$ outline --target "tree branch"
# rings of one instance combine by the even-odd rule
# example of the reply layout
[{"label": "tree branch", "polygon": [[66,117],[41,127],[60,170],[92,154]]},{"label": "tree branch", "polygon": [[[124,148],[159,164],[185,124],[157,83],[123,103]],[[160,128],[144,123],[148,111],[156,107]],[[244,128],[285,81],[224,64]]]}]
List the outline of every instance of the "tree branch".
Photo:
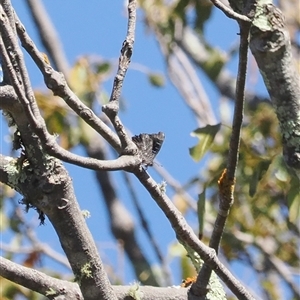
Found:
[{"label": "tree branch", "polygon": [[[0,275],[14,282],[44,295],[52,300],[68,300],[72,299],[81,300],[85,299],[82,295],[77,283],[75,283],[57,279],[44,274],[36,270],[19,265],[1,257],[0,260]],[[187,300],[187,289],[178,287],[172,287],[164,288],[160,287],[142,286],[137,283],[135,283],[130,286],[113,286],[114,293],[117,295],[117,299],[122,300],[133,299],[154,300],[152,299],[161,300]],[[196,298],[192,297],[188,300],[197,300]],[[101,297],[96,299],[102,299]]]},{"label": "tree branch", "polygon": [[49,158],[46,167],[47,173],[32,172],[31,166],[25,163],[19,171],[12,160],[4,170],[4,174],[8,179],[8,185],[12,186],[18,190],[24,196],[23,203],[28,207],[35,207],[47,215],[53,226],[59,238],[62,248],[66,254],[75,276],[75,280],[79,283],[84,298],[92,300],[96,298],[103,299],[115,299],[112,293],[111,287],[106,274],[95,244],[78,205],[74,192],[71,179],[61,163],[57,159]]},{"label": "tree branch", "polygon": [[124,79],[131,60],[133,49],[135,29],[136,19],[136,0],[128,0],[128,25],[126,38],[122,45],[121,54],[119,58],[119,61],[117,73],[115,77],[109,103],[102,107],[103,112],[107,115],[112,123],[119,138],[120,139],[124,155],[125,154],[132,154],[136,153],[137,148],[130,138],[126,132],[124,127],[118,115],[119,109],[119,102]]},{"label": "tree branch", "polygon": [[[136,238],[136,233],[133,219],[130,213],[122,203],[116,193],[116,187],[110,174],[105,171],[99,171],[95,173],[97,181],[103,195],[104,201],[108,211],[111,230],[116,239],[121,242],[124,249],[133,266],[136,276],[144,285],[150,285],[157,286],[159,285],[149,263],[146,258]],[[88,155],[99,160],[105,160],[107,157],[103,143],[99,137],[92,137],[90,142],[85,147]],[[143,274],[147,274],[149,276],[140,276]]]},{"label": "tree branch", "polygon": [[[20,50],[8,17],[6,15],[2,5],[0,5],[0,30],[1,28],[0,47],[1,59],[7,74],[6,74],[16,93],[19,99],[21,98],[25,101],[22,104],[23,108],[28,115],[33,119],[40,114],[36,105],[35,105],[33,93],[29,84],[28,75],[24,64],[22,52]],[[26,147],[28,159],[34,168],[42,167],[44,164],[44,155],[39,140],[34,135],[30,136],[24,132],[24,140],[22,141]],[[16,117],[13,121],[17,122]],[[32,121],[31,125],[33,125]]]},{"label": "tree branch", "polygon": [[45,296],[49,299],[59,299],[63,300],[74,299],[78,299],[83,300],[83,298],[78,285],[77,284],[61,280],[51,277],[31,268],[28,268],[12,262],[1,256],[0,261],[0,275],[5,278],[30,289],[39,293]]},{"label": "tree branch", "polygon": [[176,208],[170,199],[162,192],[157,184],[149,175],[144,169],[135,171],[134,173],[138,179],[147,190],[151,196],[162,210],[168,219],[173,228],[180,243],[184,246],[192,249],[199,254],[201,258],[209,265],[228,287],[239,299],[253,300],[253,297],[246,289],[226,268],[219,260],[214,249],[210,248],[200,241],[181,214]]},{"label": "tree branch", "polygon": [[168,286],[172,285],[171,284],[171,275],[169,270],[167,266],[161,250],[160,249],[156,239],[155,238],[150,229],[149,223],[146,218],[142,209],[139,203],[137,195],[134,189],[128,173],[123,173],[126,185],[127,185],[128,189],[130,195],[138,215],[140,223],[142,226],[150,244],[151,245],[156,256],[160,264],[161,269],[163,273],[163,286],[167,285]]},{"label": "tree branch", "polygon": [[240,14],[236,12],[229,7],[222,3],[221,1],[217,0],[211,0],[212,3],[217,7],[229,18],[234,19],[237,21],[249,22],[250,23],[251,21],[247,16]]},{"label": "tree branch", "polygon": [[[48,154],[67,162],[87,168],[98,170],[111,170],[130,169],[140,164],[140,159],[138,156],[134,157],[133,156],[127,157],[124,156],[110,162],[108,161],[99,161],[89,158],[85,158],[74,154],[64,149],[57,144],[54,137],[48,133],[44,120],[41,116],[36,104],[34,96],[26,78],[25,88],[28,92],[25,94],[21,83],[17,75],[16,71],[7,54],[5,45],[1,39],[0,42],[0,49],[9,72],[10,78],[17,95],[24,108],[30,124],[32,128],[39,138],[44,148]],[[0,24],[10,43],[10,38],[13,38],[9,24],[3,13],[0,18],[1,24]],[[44,154],[40,149],[39,154],[31,155],[32,164],[39,168],[44,165]],[[22,56],[19,50],[19,47],[15,41],[11,46],[18,54],[18,61],[22,61]],[[22,74],[24,73],[23,77],[28,77],[26,70],[24,69]],[[35,147],[35,153],[38,151],[39,147]]]},{"label": "tree branch", "polygon": [[[236,91],[236,97],[233,120],[232,131],[230,140],[227,167],[219,180],[219,209],[210,241],[209,246],[214,249],[218,253],[219,246],[220,244],[229,212],[234,200],[233,192],[234,192],[235,177],[239,153],[241,128],[243,120],[244,106],[244,99],[247,64],[249,41],[250,23],[240,22],[240,33],[241,37],[239,53],[239,61]],[[208,285],[212,270],[205,261],[199,273],[196,281],[191,288],[192,293],[199,296],[204,296],[210,287]]]},{"label": "tree branch", "polygon": [[272,4],[262,4],[258,7],[251,31],[250,47],[251,51],[255,58],[272,101],[276,113],[278,118],[282,135],[283,151],[283,155],[287,165],[295,170],[300,178],[300,82],[299,73],[296,68],[296,64],[293,61],[289,34],[285,26],[284,17],[280,11]]},{"label": "tree branch", "polygon": [[20,21],[16,16],[16,22],[17,32],[21,41],[22,45],[28,53],[32,58],[40,70],[44,77],[45,84],[49,89],[53,91],[54,95],[61,97],[71,109],[102,136],[115,148],[118,153],[121,153],[121,146],[117,136],[103,121],[96,116],[92,110],[83,103],[80,100],[70,89],[65,80],[63,74],[56,71],[48,64],[45,61],[42,54],[38,50],[35,45],[26,32],[24,27]]}]

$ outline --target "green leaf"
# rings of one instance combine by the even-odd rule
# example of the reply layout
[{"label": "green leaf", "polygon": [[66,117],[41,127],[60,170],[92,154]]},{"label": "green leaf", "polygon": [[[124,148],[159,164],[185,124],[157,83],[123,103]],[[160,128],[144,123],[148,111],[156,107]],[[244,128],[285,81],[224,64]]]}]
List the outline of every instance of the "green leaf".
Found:
[{"label": "green leaf", "polygon": [[202,33],[204,25],[209,18],[210,18],[213,6],[211,1],[207,0],[204,0],[200,1],[196,1],[195,3],[195,7],[196,17],[194,22],[194,28]]},{"label": "green leaf", "polygon": [[111,69],[111,64],[108,62],[102,62],[104,63],[100,63],[96,65],[96,70],[97,74],[99,74],[108,73]]},{"label": "green leaf", "polygon": [[151,84],[156,87],[163,87],[165,84],[165,80],[163,75],[156,73],[150,73],[148,76],[148,78]]},{"label": "green leaf", "polygon": [[191,135],[196,137],[200,140],[199,141],[197,145],[189,149],[190,154],[192,157],[196,162],[200,161],[200,160],[209,149],[212,144],[217,133],[220,130],[221,124],[216,124],[218,125],[208,125],[205,127],[196,129],[196,130],[191,133]]},{"label": "green leaf", "polygon": [[267,159],[265,160],[261,160],[256,166],[252,176],[250,180],[249,193],[249,194],[252,198],[254,196],[256,192],[257,186],[259,182],[262,178],[264,174],[268,169],[271,162],[272,161]]},{"label": "green leaf", "polygon": [[300,216],[300,183],[299,179],[295,176],[293,176],[291,180],[291,186],[287,198],[288,196],[289,215],[289,219],[292,223],[296,224],[297,220],[299,220]]}]

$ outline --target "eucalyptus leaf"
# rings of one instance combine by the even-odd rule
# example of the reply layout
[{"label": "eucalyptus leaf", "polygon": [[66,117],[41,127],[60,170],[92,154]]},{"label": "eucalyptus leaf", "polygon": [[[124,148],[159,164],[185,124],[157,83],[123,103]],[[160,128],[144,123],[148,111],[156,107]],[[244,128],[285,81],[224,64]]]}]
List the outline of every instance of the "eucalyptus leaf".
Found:
[{"label": "eucalyptus leaf", "polygon": [[191,135],[197,137],[199,140],[198,144],[193,147],[189,149],[190,154],[195,161],[198,162],[210,148],[218,131],[220,130],[221,124],[218,124],[214,125],[208,125],[202,128],[199,128],[192,132]]},{"label": "eucalyptus leaf", "polygon": [[148,78],[151,84],[156,87],[163,87],[165,84],[165,80],[163,75],[156,73],[150,73],[148,76]]},{"label": "eucalyptus leaf", "polygon": [[297,221],[299,221],[300,215],[300,181],[295,175],[291,180],[291,185],[290,190],[288,194],[289,217],[290,222],[296,224]]}]

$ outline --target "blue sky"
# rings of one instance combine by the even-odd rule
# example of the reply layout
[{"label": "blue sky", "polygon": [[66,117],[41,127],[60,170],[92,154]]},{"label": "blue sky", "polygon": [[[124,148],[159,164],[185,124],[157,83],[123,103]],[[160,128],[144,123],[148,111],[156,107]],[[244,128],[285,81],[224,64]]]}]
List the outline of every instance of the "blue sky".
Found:
[{"label": "blue sky", "polygon": [[[194,145],[197,141],[189,135],[197,126],[192,114],[170,82],[166,81],[166,86],[160,89],[151,87],[146,76],[138,71],[129,69],[125,81],[123,89],[123,96],[126,101],[126,110],[120,114],[125,125],[135,135],[143,132],[152,133],[163,131],[167,137],[158,156],[160,162],[179,182],[185,182],[200,172],[203,165],[196,163],[190,158],[188,148]],[[126,11],[123,1],[77,1],[65,0],[63,1],[44,1],[48,12],[62,40],[63,46],[71,66],[80,55],[98,55],[104,58],[117,59],[126,33],[127,26]],[[87,221],[97,244],[107,263],[116,262],[117,252],[105,247],[114,243],[107,224],[106,208],[104,207],[92,172],[75,166],[66,165],[73,180],[76,193],[81,208],[91,211],[92,215]],[[146,29],[139,13],[132,63],[143,65],[155,72],[165,73],[165,65],[157,44],[152,33]],[[153,232],[157,234],[158,242],[165,254],[169,246],[176,239],[171,227],[153,200],[139,184],[136,179],[131,177],[138,192],[140,201]],[[211,43],[225,50],[229,49],[237,40],[238,27],[234,21],[226,18],[222,13],[215,9],[212,17],[206,26],[206,35]],[[36,232],[41,239],[60,251],[60,245],[50,223],[46,221],[46,226],[38,226],[37,215],[31,211],[26,217],[34,224]],[[37,42],[38,47],[43,51],[33,24],[30,20],[24,1],[12,1],[19,16],[33,40]],[[135,210],[126,189],[121,175],[116,173],[114,179],[116,183],[118,194],[130,212],[135,216]],[[213,104],[217,109],[220,96],[207,78],[200,73],[201,80]],[[37,88],[43,87],[43,78],[27,56],[26,58],[33,86]],[[136,225],[140,245],[150,257],[151,262],[155,263],[155,257],[136,219]],[[126,266],[126,274],[122,274],[127,284],[135,279],[130,267]],[[174,284],[179,284],[181,280],[177,265],[173,264],[174,269],[173,274]],[[236,71],[237,60],[233,60],[228,66],[232,72]],[[265,93],[260,80],[253,89]],[[110,94],[112,83],[112,79],[105,84],[106,92]],[[148,172],[159,181],[163,180],[149,167]],[[8,144],[3,143],[3,149],[9,154]],[[197,228],[196,220],[192,219],[190,224]],[[83,153],[81,149],[77,148],[76,153]],[[5,126],[2,121],[2,131],[5,132]],[[167,189],[168,194],[172,197],[172,191]],[[11,236],[3,235],[4,241]],[[59,267],[50,262],[54,269]]]}]

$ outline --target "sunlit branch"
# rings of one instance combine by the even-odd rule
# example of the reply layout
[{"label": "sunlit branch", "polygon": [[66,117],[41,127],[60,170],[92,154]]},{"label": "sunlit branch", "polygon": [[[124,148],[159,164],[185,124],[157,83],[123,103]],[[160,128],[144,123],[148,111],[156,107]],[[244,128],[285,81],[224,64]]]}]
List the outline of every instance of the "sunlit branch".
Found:
[{"label": "sunlit branch", "polygon": [[[19,99],[22,104],[32,128],[39,137],[44,149],[46,150],[48,154],[69,163],[73,163],[77,165],[95,170],[117,170],[131,168],[139,164],[139,159],[134,157],[121,157],[116,160],[110,161],[100,161],[90,158],[85,158],[70,152],[64,149],[57,144],[55,137],[50,135],[47,130],[44,119],[41,116],[36,104],[34,96],[30,91],[31,89],[26,79],[27,88],[24,89],[28,91],[28,95],[25,94],[22,85],[12,64],[9,57],[6,54],[6,48],[1,38],[0,43],[0,49],[3,54],[4,60],[8,69],[14,88]],[[11,36],[10,30],[7,26],[9,22],[5,22],[5,18],[2,14],[1,24],[4,32],[7,32],[7,35]],[[43,158],[44,154],[40,151],[41,158],[38,165],[43,166]],[[19,48],[16,43],[12,46]],[[21,61],[22,57],[18,60]],[[24,73],[26,73],[24,69]]]},{"label": "sunlit branch", "polygon": [[114,127],[116,132],[118,135],[121,142],[122,148],[124,154],[133,154],[136,152],[136,148],[134,144],[131,139],[126,132],[124,127],[118,115],[119,109],[119,102],[122,88],[126,73],[128,69],[130,63],[133,50],[136,20],[136,12],[137,0],[128,0],[128,23],[126,39],[123,43],[121,50],[121,54],[119,58],[119,61],[117,73],[115,77],[109,103],[102,107],[103,112],[108,116]]},{"label": "sunlit branch", "polygon": [[251,19],[250,19],[246,16],[238,13],[236,12],[232,9],[221,2],[222,1],[216,0],[211,0],[212,3],[217,7],[229,18],[234,19],[237,21],[251,22]]},{"label": "sunlit branch", "polygon": [[41,294],[45,296],[51,296],[53,300],[53,296],[58,296],[63,293],[66,298],[71,299],[83,299],[79,288],[77,284],[66,281],[60,280],[49,276],[45,274],[34,269],[25,267],[15,263],[1,256],[0,261],[0,272],[1,276],[16,283],[26,287]]},{"label": "sunlit branch", "polygon": [[196,212],[197,210],[197,205],[196,201],[192,197],[178,181],[165,169],[161,167],[159,161],[156,160],[158,164],[158,166],[154,165],[154,167],[157,173],[166,181],[167,187],[170,186],[174,191],[176,193],[182,196],[187,205],[194,211]]},{"label": "sunlit branch", "polygon": [[260,1],[258,9],[251,29],[250,42],[250,49],[255,58],[269,94],[278,119],[282,135],[283,153],[284,160],[290,168],[294,169],[300,179],[300,82],[299,71],[293,58],[290,37],[285,23],[285,19],[281,11],[271,3],[266,4],[264,1]]},{"label": "sunlit branch", "polygon": [[[103,200],[107,208],[109,216],[109,226],[115,238],[119,243],[131,262],[137,278],[139,278],[143,285],[149,285],[158,286],[155,274],[151,268],[150,263],[142,250],[141,246],[138,242],[137,235],[137,226],[134,226],[134,222],[132,214],[126,207],[118,195],[118,183],[115,183],[110,173],[106,171],[99,171],[95,173],[97,180],[97,182],[101,190]],[[105,160],[108,156],[103,140],[98,136],[92,137],[93,142],[86,145],[85,149],[90,157],[100,160]],[[147,272],[148,276],[141,276],[142,272]]]},{"label": "sunlit branch", "polygon": [[[78,155],[72,153],[66,150],[59,146],[55,140],[55,137],[50,135],[47,130],[45,123],[43,119],[40,115],[36,116],[32,113],[31,106],[26,96],[23,91],[22,87],[18,80],[14,69],[9,59],[5,54],[6,49],[1,38],[0,40],[0,49],[3,54],[3,56],[11,76],[15,91],[25,110],[28,118],[32,127],[37,134],[41,141],[48,154],[60,159],[66,162],[70,163],[95,170],[118,170],[122,169],[131,168],[139,164],[139,158],[132,156],[126,158],[125,156],[119,157],[118,159],[110,161],[99,161],[95,159],[82,157]],[[37,164],[40,166],[43,166],[43,158],[44,154],[40,152],[42,156],[41,160],[42,160],[41,164]],[[39,150],[38,146],[36,150]]]},{"label": "sunlit branch", "polygon": [[169,287],[171,284],[171,276],[170,272],[167,267],[161,249],[160,249],[157,241],[152,233],[150,229],[149,222],[148,222],[144,213],[139,203],[137,195],[135,190],[134,189],[132,184],[128,173],[122,173],[124,174],[124,178],[132,200],[135,207],[142,226],[149,241],[158,260],[161,265],[162,271],[164,274],[164,283],[168,285]]},{"label": "sunlit branch", "polygon": [[26,32],[26,31],[20,20],[18,20],[16,15],[16,22],[17,32],[21,41],[22,45],[28,53],[32,58],[40,70],[43,75],[46,86],[56,95],[62,98],[71,109],[88,124],[100,134],[106,140],[120,153],[121,151],[121,146],[117,136],[103,121],[96,116],[94,112],[81,101],[68,86],[63,74],[56,71],[45,61],[43,55],[37,48]]},{"label": "sunlit branch", "polygon": [[[219,206],[218,213],[210,241],[209,246],[214,249],[218,253],[220,243],[230,209],[234,201],[233,192],[234,194],[235,175],[239,156],[239,152],[241,128],[243,120],[244,106],[244,98],[246,75],[249,40],[250,24],[242,22],[240,24],[240,33],[241,37],[239,53],[239,61],[236,91],[236,99],[234,111],[232,130],[229,146],[229,150],[227,166],[219,180]],[[210,266],[205,262],[199,273],[196,281],[191,288],[192,293],[199,296],[204,296],[207,292],[208,285],[212,270]]]},{"label": "sunlit branch", "polygon": [[254,300],[253,296],[245,288],[229,271],[219,260],[214,249],[211,248],[202,243],[196,235],[183,217],[165,193],[163,193],[158,185],[149,175],[145,170],[136,170],[134,173],[141,183],[147,190],[151,196],[167,217],[176,234],[176,236],[180,243],[187,246],[197,252],[204,261],[209,265],[228,287],[239,299]]}]

